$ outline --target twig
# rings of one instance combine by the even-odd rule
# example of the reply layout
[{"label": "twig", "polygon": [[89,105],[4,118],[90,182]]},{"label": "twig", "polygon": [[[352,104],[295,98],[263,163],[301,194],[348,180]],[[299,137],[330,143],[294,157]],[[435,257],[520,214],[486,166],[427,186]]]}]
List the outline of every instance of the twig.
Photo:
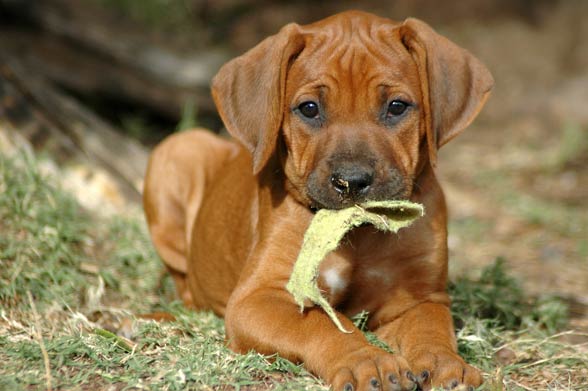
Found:
[{"label": "twig", "polygon": [[509,379],[509,381],[524,389],[528,391],[532,391],[536,390],[534,388],[530,388],[526,386],[521,383],[516,381],[513,379]]},{"label": "twig", "polygon": [[535,366],[554,361],[561,360],[576,360],[581,361],[586,359],[582,356],[563,356],[559,355],[561,356],[555,356],[543,359],[526,364],[518,367],[520,369],[524,369]]},{"label": "twig", "polygon": [[42,354],[45,368],[46,386],[46,391],[52,391],[52,381],[50,363],[48,354],[42,337],[40,324],[39,319],[40,318],[38,313],[31,293],[27,290],[27,294],[33,314],[35,327],[35,336],[39,344]]}]

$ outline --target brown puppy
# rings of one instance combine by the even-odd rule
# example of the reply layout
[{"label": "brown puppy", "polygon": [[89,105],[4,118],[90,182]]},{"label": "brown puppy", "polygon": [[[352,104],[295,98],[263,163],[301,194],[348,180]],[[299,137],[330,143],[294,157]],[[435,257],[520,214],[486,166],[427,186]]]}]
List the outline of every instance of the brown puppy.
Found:
[{"label": "brown puppy", "polygon": [[[211,309],[226,319],[227,342],[234,351],[245,352],[251,349],[304,362],[308,369],[325,379],[336,390],[411,390],[416,381],[421,388],[467,386],[478,386],[482,381],[481,374],[458,357],[446,290],[447,266],[447,219],[444,198],[433,171],[437,150],[467,127],[481,109],[494,83],[489,72],[477,59],[414,18],[398,23],[361,12],[346,12],[306,26],[290,24],[249,51],[223,66],[213,81],[212,92],[225,126],[238,142],[223,140],[202,130],[174,134],[155,149],[149,165],[144,194],[145,209],[153,241],[174,278],[180,297],[192,308]],[[323,262],[319,282],[351,334],[342,334],[320,308],[310,307],[302,314],[285,288],[305,232],[316,208],[338,209],[367,200],[406,199],[425,204],[426,216],[396,235],[380,233],[366,226],[350,232],[344,244]],[[394,349],[394,355],[369,344],[346,316],[369,310],[369,328]]]}]

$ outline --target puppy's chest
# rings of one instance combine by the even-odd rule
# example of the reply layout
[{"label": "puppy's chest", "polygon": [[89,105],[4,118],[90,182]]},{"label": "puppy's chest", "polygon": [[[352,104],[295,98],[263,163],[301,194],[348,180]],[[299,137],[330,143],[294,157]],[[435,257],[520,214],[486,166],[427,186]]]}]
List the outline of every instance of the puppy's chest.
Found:
[{"label": "puppy's chest", "polygon": [[[348,243],[337,250],[329,254],[321,264],[319,270],[319,288],[332,305],[336,306],[352,296],[365,295],[372,291],[387,291],[394,285],[396,277],[395,268],[396,270],[394,251],[390,246],[385,246],[381,243],[366,243],[358,248]],[[381,247],[386,247],[386,251]]]}]

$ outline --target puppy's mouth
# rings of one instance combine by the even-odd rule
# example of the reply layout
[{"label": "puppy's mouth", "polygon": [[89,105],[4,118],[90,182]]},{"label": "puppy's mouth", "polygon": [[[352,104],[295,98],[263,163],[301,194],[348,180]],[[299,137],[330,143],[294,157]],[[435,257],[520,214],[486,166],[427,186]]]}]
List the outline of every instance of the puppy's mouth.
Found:
[{"label": "puppy's mouth", "polygon": [[407,199],[410,195],[409,187],[397,171],[392,169],[388,173],[387,178],[378,178],[370,175],[348,176],[343,178],[332,175],[321,178],[319,174],[314,172],[309,176],[306,188],[307,199],[310,201],[309,206],[310,210],[314,212],[320,209],[342,209],[369,201],[398,200]]},{"label": "puppy's mouth", "polygon": [[351,200],[345,199],[338,201],[323,201],[311,198],[310,201],[309,209],[314,213],[321,209],[325,209],[338,210],[347,208],[352,206],[361,204],[370,201],[380,201],[401,200],[405,200],[409,198],[406,192],[402,192],[392,196],[380,197],[373,197],[362,199]]}]

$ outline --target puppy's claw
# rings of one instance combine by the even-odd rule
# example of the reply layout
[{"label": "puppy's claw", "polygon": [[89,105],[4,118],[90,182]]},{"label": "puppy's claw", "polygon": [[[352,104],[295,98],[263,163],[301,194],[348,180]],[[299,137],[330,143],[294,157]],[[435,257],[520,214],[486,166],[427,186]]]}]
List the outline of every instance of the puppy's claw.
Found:
[{"label": "puppy's claw", "polygon": [[388,381],[390,385],[389,389],[392,391],[400,391],[402,390],[402,386],[400,384],[398,379],[395,375],[391,374],[388,377]]},{"label": "puppy's claw", "polygon": [[411,371],[407,371],[406,373],[406,377],[413,382],[417,383],[417,378],[415,376]]},{"label": "puppy's claw", "polygon": [[375,378],[372,378],[370,381],[370,385],[372,390],[375,391],[381,390],[381,385],[379,380]]},{"label": "puppy's claw", "polygon": [[429,378],[430,376],[430,372],[427,370],[423,370],[420,374],[418,379],[418,383],[421,384],[425,383]]}]

